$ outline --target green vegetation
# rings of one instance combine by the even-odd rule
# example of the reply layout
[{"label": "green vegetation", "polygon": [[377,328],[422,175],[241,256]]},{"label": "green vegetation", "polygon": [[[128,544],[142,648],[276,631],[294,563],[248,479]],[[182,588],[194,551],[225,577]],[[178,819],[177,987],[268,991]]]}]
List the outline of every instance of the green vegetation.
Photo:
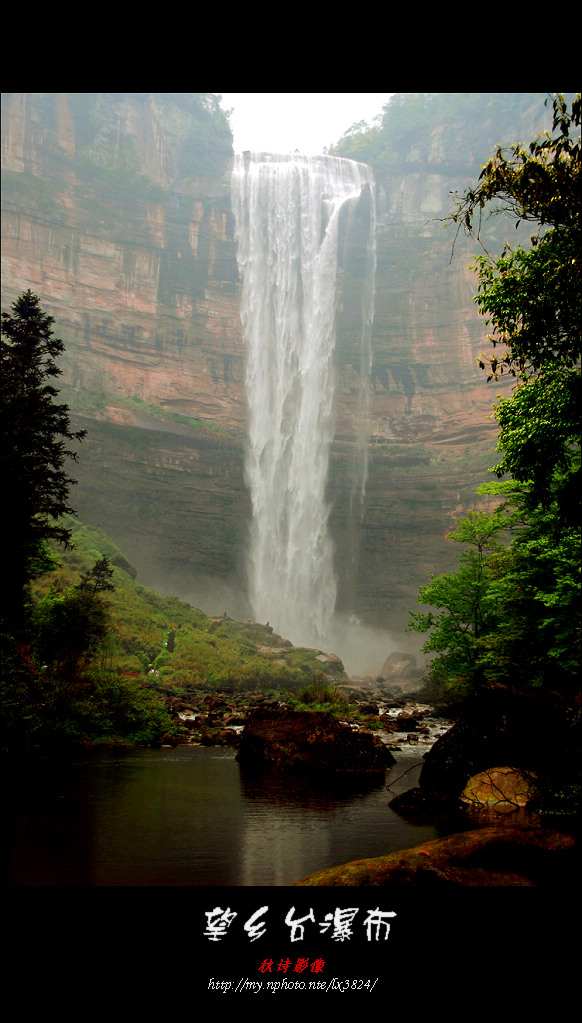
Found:
[{"label": "green vegetation", "polygon": [[321,673],[314,673],[314,678],[312,683],[298,691],[295,702],[297,709],[310,709],[320,711],[329,711],[344,715],[349,710],[349,702],[347,694],[338,685],[328,683]]},{"label": "green vegetation", "polygon": [[182,176],[193,177],[204,176],[217,177],[224,172],[232,155],[232,135],[227,116],[220,106],[221,95],[215,94],[187,94],[160,94],[166,102],[174,101],[179,105],[183,105],[192,119],[191,123],[180,141],[179,152]]},{"label": "green vegetation", "polygon": [[[95,175],[104,170],[124,174],[128,184],[132,179],[146,187],[146,182],[138,177],[140,162],[131,134],[120,136],[116,129],[120,104],[149,104],[160,124],[174,139],[178,162],[177,177],[219,176],[232,154],[232,135],[227,116],[220,106],[220,96],[212,93],[158,93],[152,94],[70,93],[70,105],[75,124],[75,133],[82,155],[92,164]],[[99,180],[105,188],[112,178],[105,175]],[[52,98],[56,94],[46,94],[48,108],[53,105]],[[116,184],[124,185],[121,177]]]},{"label": "green vegetation", "polygon": [[[61,219],[63,203],[69,191],[75,196],[78,207],[84,214],[87,226],[101,234],[109,232],[118,237],[127,222],[127,212],[137,204],[164,203],[172,192],[167,182],[161,183],[143,173],[144,157],[136,141],[136,119],[153,117],[171,141],[176,160],[175,176],[178,181],[191,178],[219,178],[227,169],[232,153],[232,135],[227,116],[220,106],[220,96],[206,93],[142,93],[126,94],[104,93],[67,93],[67,99],[74,126],[75,156],[62,153],[62,165],[68,167],[68,185],[50,179],[30,172],[2,171],[3,194],[8,202],[13,195],[18,205],[36,206],[49,218]],[[58,132],[63,100],[63,94],[43,93],[28,96],[34,110],[33,117],[48,137]],[[145,216],[142,227],[146,236],[151,233]],[[176,198],[173,194],[170,200],[173,209]]]},{"label": "green vegetation", "polygon": [[[478,169],[475,162],[482,150],[484,137],[492,136],[493,144],[507,144],[516,134],[518,127],[535,107],[537,97],[530,93],[395,93],[382,109],[372,126],[364,122],[354,123],[329,153],[368,163],[378,175],[389,172],[411,172],[432,167],[440,173],[445,163],[448,172],[466,175],[468,168]],[[458,145],[459,125],[462,125],[462,149]]]},{"label": "green vegetation", "polygon": [[52,319],[43,315],[37,297],[28,292],[14,304],[13,315],[3,314],[2,472],[8,523],[5,584],[2,594],[1,653],[2,657],[3,749],[12,753],[66,749],[73,744],[124,743],[159,744],[165,737],[173,741],[181,734],[167,710],[168,699],[222,692],[238,693],[255,690],[271,694],[308,687],[313,679],[324,679],[316,652],[296,649],[273,634],[269,627],[214,618],[175,598],[163,597],[137,583],[135,568],[101,529],[83,525],[74,518],[67,497],[74,481],[65,472],[65,460],[75,456],[68,444],[82,439],[83,432],[71,433],[67,405],[56,404],[57,390],[47,381],[60,374],[55,359],[63,352],[63,343],[52,336]]},{"label": "green vegetation", "polygon": [[313,651],[293,647],[273,633],[270,627],[250,622],[239,622],[210,616],[175,597],[165,597],[139,584],[135,578],[135,570],[106,534],[97,527],[89,527],[71,519],[69,523],[73,547],[62,554],[60,566],[34,583],[34,592],[41,604],[52,596],[75,587],[75,580],[104,558],[110,563],[114,590],[107,593],[109,624],[106,640],[101,646],[99,664],[118,672],[130,672],[168,695],[184,695],[209,691],[242,692],[253,689],[272,691],[304,686],[321,674],[321,664]]},{"label": "green vegetation", "polygon": [[73,432],[70,428],[68,406],[55,403],[58,392],[51,382],[62,373],[56,362],[65,347],[52,331],[53,318],[44,314],[38,298],[29,290],[14,302],[11,313],[3,312],[0,348],[0,477],[2,481],[3,518],[8,541],[4,562],[4,575],[0,601],[0,618],[5,628],[19,630],[24,626],[27,585],[36,573],[42,570],[46,541],[52,538],[67,546],[71,532],[60,520],[62,515],[73,511],[69,504],[69,491],[73,482],[66,471],[67,460],[75,460],[78,454],[72,445],[84,439],[84,431]]},{"label": "green vegetation", "polygon": [[458,572],[434,578],[420,591],[419,603],[436,608],[438,613],[412,614],[411,630],[431,633],[423,649],[437,654],[429,672],[430,691],[445,700],[464,695],[487,683],[523,687],[536,686],[560,692],[574,705],[579,697],[580,643],[580,345],[582,333],[582,291],[580,287],[580,191],[581,187],[580,96],[575,99],[569,112],[561,95],[554,100],[553,133],[536,138],[527,149],[521,145],[498,151],[482,171],[478,185],[461,196],[451,221],[478,237],[484,211],[492,208],[537,225],[530,249],[505,250],[497,261],[487,252],[475,262],[479,285],[476,301],[493,330],[489,337],[495,352],[478,360],[491,380],[506,372],[515,377],[516,386],[509,397],[499,398],[495,410],[499,431],[500,462],[491,470],[500,481],[481,487],[479,493],[497,494],[503,501],[492,515],[470,513],[449,537],[466,546]]},{"label": "green vegetation", "polygon": [[[189,431],[198,431],[202,433],[223,434],[240,436],[240,432],[230,427],[211,420],[204,420],[186,415],[169,408],[148,402],[138,395],[116,395],[114,399],[106,390],[100,392],[84,390],[80,393],[79,389],[64,383],[59,392],[66,398],[67,404],[72,412],[91,413],[99,413],[112,405],[118,406],[144,417],[164,423],[175,423],[187,427]],[[231,458],[242,457],[239,445],[232,447]]]},{"label": "green vegetation", "polygon": [[134,568],[102,529],[84,525],[66,516],[62,525],[70,531],[70,546],[56,557],[56,550],[48,551],[44,573],[31,582],[26,644],[14,644],[4,635],[4,748],[37,749],[112,742],[156,744],[166,737],[174,741],[180,734],[165,707],[170,698],[196,699],[212,693],[239,695],[251,691],[286,697],[294,705],[336,711],[346,706],[343,694],[330,680],[335,672],[341,677],[341,668],[331,667],[325,676],[314,651],[295,648],[272,633],[268,626],[213,617],[174,597],[165,597],[137,583]]},{"label": "green vegetation", "polygon": [[4,196],[8,198],[14,195],[26,201],[29,205],[37,202],[42,206],[50,205],[58,199],[62,185],[58,182],[40,178],[29,171],[17,172],[2,170],[2,189]]},{"label": "green vegetation", "polygon": [[81,562],[75,582],[61,578],[51,586],[47,581],[54,577],[58,562],[54,544],[70,549],[74,528],[68,494],[73,482],[66,470],[67,460],[77,457],[72,444],[83,439],[84,431],[71,432],[67,405],[56,403],[58,392],[51,382],[61,373],[56,361],[65,346],[52,332],[53,319],[43,313],[38,298],[27,290],[2,317],[1,372],[1,433],[0,464],[6,541],[0,608],[0,637],[3,750],[13,752],[60,747],[73,741],[96,742],[104,737],[156,741],[171,728],[171,720],[158,696],[136,690],[135,683],[104,669],[103,655],[111,639],[109,609],[105,595],[113,591],[113,571],[105,554]]},{"label": "green vegetation", "polygon": [[[116,212],[121,208],[126,209],[130,204],[142,201],[161,202],[166,194],[162,186],[143,175],[122,168],[98,165],[88,158],[81,158],[78,162],[78,169],[83,179],[83,184],[76,186],[75,192],[80,200],[84,201],[87,209],[101,211],[103,206],[114,197]],[[116,215],[112,211],[111,218]]]}]

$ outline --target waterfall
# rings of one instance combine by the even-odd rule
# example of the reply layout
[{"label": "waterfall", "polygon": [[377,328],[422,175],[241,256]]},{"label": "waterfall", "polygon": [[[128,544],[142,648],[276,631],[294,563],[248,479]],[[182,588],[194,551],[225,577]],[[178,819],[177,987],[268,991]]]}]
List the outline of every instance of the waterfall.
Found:
[{"label": "waterfall", "polygon": [[361,163],[333,157],[282,156],[246,153],[235,157],[232,179],[232,194],[236,225],[237,257],[242,284],[241,317],[247,353],[246,388],[250,408],[245,473],[252,500],[252,515],[248,572],[249,596],[256,621],[269,622],[296,645],[320,646],[327,637],[337,598],[333,546],[328,527],[329,509],[326,496],[330,447],[334,433],[334,363],[339,216],[349,203],[357,204],[367,190],[369,214],[368,259],[372,282],[363,288],[360,364],[361,393],[360,414],[365,417],[370,365],[370,339],[373,308],[374,229],[373,172]]}]

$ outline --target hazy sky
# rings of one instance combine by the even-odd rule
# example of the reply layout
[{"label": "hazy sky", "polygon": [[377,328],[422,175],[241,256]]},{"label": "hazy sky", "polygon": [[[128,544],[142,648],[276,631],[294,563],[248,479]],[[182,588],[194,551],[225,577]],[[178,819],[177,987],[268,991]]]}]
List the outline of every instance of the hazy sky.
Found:
[{"label": "hazy sky", "polygon": [[307,155],[320,154],[332,145],[355,123],[362,120],[372,123],[392,94],[366,93],[223,93],[221,105],[224,110],[234,109],[229,122],[233,131],[235,153],[247,150],[280,153],[294,152],[296,148]]}]

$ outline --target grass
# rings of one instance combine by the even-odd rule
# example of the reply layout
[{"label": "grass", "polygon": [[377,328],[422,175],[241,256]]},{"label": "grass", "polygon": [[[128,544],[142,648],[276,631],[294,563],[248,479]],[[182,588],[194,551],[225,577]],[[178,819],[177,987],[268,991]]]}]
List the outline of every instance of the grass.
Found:
[{"label": "grass", "polygon": [[[169,693],[185,694],[199,690],[240,693],[250,689],[270,692],[304,690],[319,680],[325,680],[315,651],[294,647],[274,634],[272,628],[255,623],[213,617],[177,598],[162,596],[138,583],[134,567],[102,529],[68,519],[67,524],[72,530],[73,549],[59,552],[60,568],[41,577],[34,585],[34,593],[39,599],[53,589],[66,589],[77,584],[81,575],[105,555],[113,568],[114,591],[106,596],[111,613],[108,641],[99,654],[100,668],[119,673],[129,673]],[[330,677],[344,677],[341,668],[330,669]]]}]

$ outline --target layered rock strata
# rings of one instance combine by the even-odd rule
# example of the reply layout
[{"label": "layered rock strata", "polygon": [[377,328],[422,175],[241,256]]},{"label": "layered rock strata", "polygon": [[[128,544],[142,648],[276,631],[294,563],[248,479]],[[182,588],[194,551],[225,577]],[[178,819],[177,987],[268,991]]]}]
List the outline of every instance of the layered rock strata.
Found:
[{"label": "layered rock strata", "polygon": [[[246,617],[244,567],[250,506],[244,479],[244,452],[247,411],[244,380],[245,354],[238,309],[239,287],[231,206],[229,146],[220,134],[214,144],[218,157],[200,169],[204,140],[189,94],[27,94],[2,96],[2,288],[4,309],[27,287],[37,293],[66,345],[62,392],[77,425],[89,429],[75,474],[80,482],[72,500],[82,518],[102,525],[136,565],[142,582],[208,604],[206,609],[231,614]],[[378,258],[368,478],[365,503],[360,506],[350,484],[358,434],[359,340],[356,329],[359,281],[357,229],[341,253],[337,353],[337,424],[328,485],[341,610],[377,626],[401,627],[427,574],[451,569],[457,553],[445,539],[457,516],[475,503],[474,490],[494,460],[495,428],[488,416],[496,393],[475,366],[483,332],[473,302],[474,280],[467,268],[472,253],[460,244],[451,263],[452,240],[438,220],[448,212],[451,190],[459,183],[444,161],[437,173],[416,171],[378,182]]]}]

